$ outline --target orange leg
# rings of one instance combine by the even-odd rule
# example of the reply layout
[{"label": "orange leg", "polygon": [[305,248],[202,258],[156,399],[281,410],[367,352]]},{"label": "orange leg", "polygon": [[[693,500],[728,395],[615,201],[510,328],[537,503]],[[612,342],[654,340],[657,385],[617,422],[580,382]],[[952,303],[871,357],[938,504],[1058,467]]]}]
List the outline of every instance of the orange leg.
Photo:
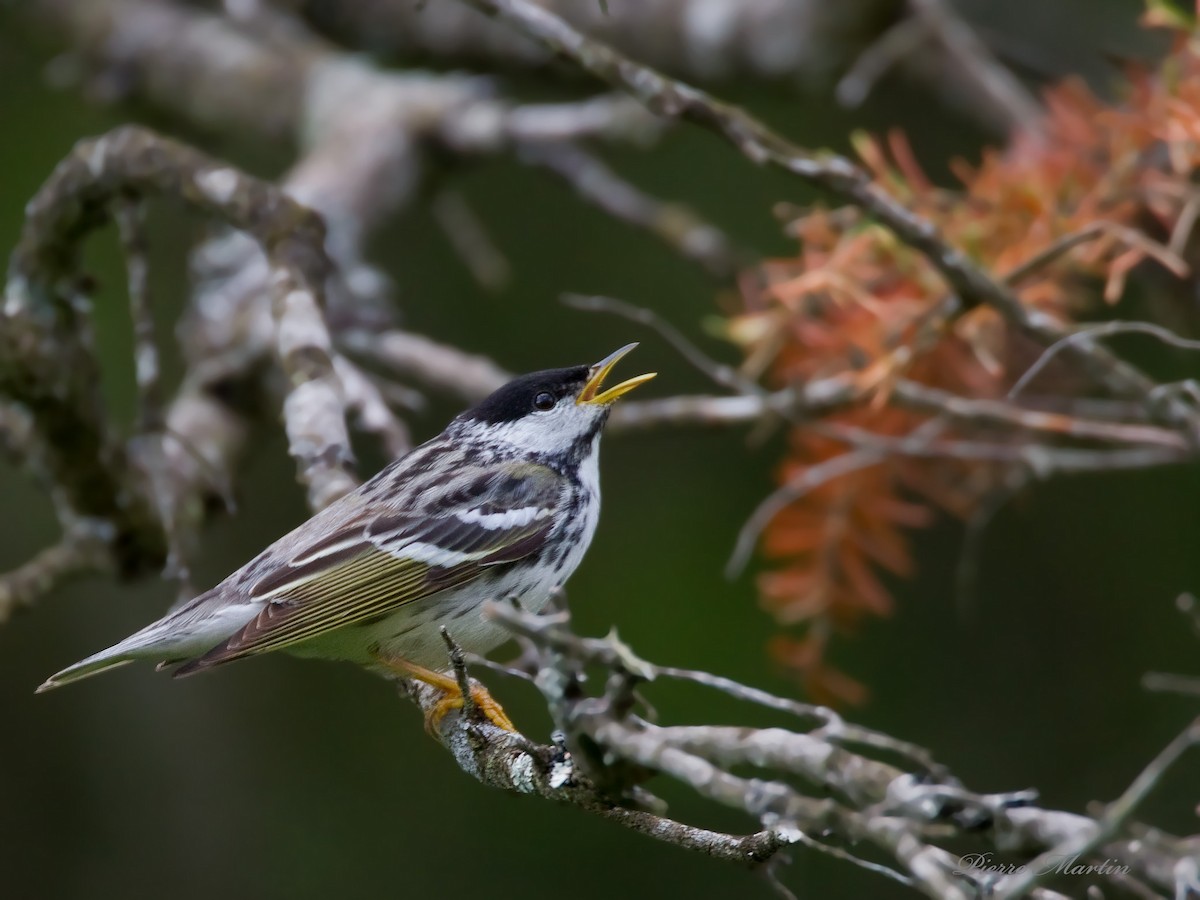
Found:
[{"label": "orange leg", "polygon": [[[445,696],[425,714],[425,730],[436,737],[443,718],[452,710],[463,708],[464,698],[457,680],[452,676],[434,671],[401,658],[377,654],[376,659],[383,665],[398,675],[425,683],[442,691]],[[500,705],[481,684],[473,684],[471,688],[472,701],[484,716],[495,725],[505,731],[516,732],[515,727]]]}]

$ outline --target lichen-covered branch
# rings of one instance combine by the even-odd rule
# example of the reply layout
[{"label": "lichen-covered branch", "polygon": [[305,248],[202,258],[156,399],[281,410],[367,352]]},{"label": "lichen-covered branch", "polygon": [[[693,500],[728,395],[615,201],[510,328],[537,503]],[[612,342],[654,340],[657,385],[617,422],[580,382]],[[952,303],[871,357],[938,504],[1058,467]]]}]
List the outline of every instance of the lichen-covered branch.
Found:
[{"label": "lichen-covered branch", "polygon": [[[107,539],[111,558],[125,576],[163,566],[170,545],[174,566],[185,573],[176,538],[177,512],[189,503],[195,487],[221,485],[216,492],[228,496],[223,456],[244,431],[190,378],[165,418],[157,410],[157,364],[145,298],[144,241],[132,204],[163,196],[239,229],[261,248],[275,292],[276,323],[273,329],[276,358],[288,382],[283,420],[314,506],[323,505],[354,486],[342,400],[321,308],[330,268],[320,219],[274,187],[183,145],[137,127],[123,127],[105,136],[80,143],[58,166],[29,205],[21,239],[12,253],[0,326],[0,391],[29,425],[18,451],[51,487],[65,535],[60,549],[11,574],[7,593],[23,606],[63,576],[105,564],[96,545]],[[139,353],[137,372],[142,398],[142,433],[125,443],[110,422],[99,392],[99,367],[91,344],[87,297],[79,259],[87,235],[113,217],[118,218],[131,267],[131,293]]]},{"label": "lichen-covered branch", "polygon": [[[754,866],[764,863],[790,842],[778,832],[769,829],[746,835],[731,835],[685,824],[643,809],[634,808],[604,794],[579,767],[568,749],[562,744],[538,744],[517,733],[503,731],[483,717],[469,717],[454,711],[443,720],[439,736],[464,771],[485,785],[522,794],[528,794],[580,808],[655,839],[722,860]],[[438,689],[412,682],[402,682],[402,688],[422,709],[432,709],[442,697]]]},{"label": "lichen-covered branch", "polygon": [[[123,196],[167,196],[252,236],[268,258],[277,327],[277,359],[290,384],[284,412],[291,448],[314,505],[320,507],[355,486],[347,467],[350,454],[339,390],[332,367],[330,341],[320,310],[331,267],[324,249],[324,228],[319,218],[269,183],[254,178],[189,147],[140,128],[124,126],[103,137],[82,142],[58,167],[28,208],[23,238],[14,251],[10,266],[10,309],[23,309],[22,323],[52,313],[35,309],[36,305],[64,305],[66,298],[48,299],[44,288],[72,275],[81,236],[103,223],[112,204]],[[20,349],[14,346],[8,365],[23,366]]]},{"label": "lichen-covered branch", "polygon": [[[1068,851],[1097,863],[1116,854],[1135,878],[1166,892],[1188,887],[1188,862],[1200,847],[1200,839],[1139,831],[1136,843],[1122,828],[1134,802],[1155,785],[1198,736],[1195,723],[1154,762],[1103,819],[1039,807],[1033,790],[984,795],[970,791],[921,749],[846,722],[830,709],[793,702],[713,675],[659,666],[640,658],[613,633],[604,639],[576,636],[563,609],[539,616],[507,604],[491,603],[485,613],[507,626],[526,648],[519,661],[499,669],[528,679],[542,692],[557,728],[552,744],[535,744],[519,733],[504,732],[471,712],[452,713],[441,721],[437,735],[462,769],[486,785],[575,805],[672,844],[730,861],[760,864],[791,844],[825,848],[937,898],[970,898],[999,889],[1041,898],[1062,897],[1029,877],[1017,881],[972,865],[945,845],[981,848],[1021,863]],[[716,725],[657,725],[639,715],[640,694],[658,680],[683,678],[798,718],[765,728]],[[648,793],[647,769],[680,782],[717,803],[740,810],[764,829],[752,836],[717,834],[666,818],[663,804]],[[437,688],[403,683],[407,694],[428,713],[442,698]],[[888,860],[884,865],[868,862],[871,847]]]}]

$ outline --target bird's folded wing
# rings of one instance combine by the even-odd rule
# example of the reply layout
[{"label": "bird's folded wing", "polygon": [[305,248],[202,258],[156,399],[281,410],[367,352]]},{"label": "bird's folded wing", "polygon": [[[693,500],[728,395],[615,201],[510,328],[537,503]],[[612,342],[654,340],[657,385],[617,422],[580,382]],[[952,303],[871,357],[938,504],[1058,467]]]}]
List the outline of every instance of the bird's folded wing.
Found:
[{"label": "bird's folded wing", "polygon": [[547,467],[528,463],[464,469],[425,505],[437,515],[402,512],[357,518],[301,549],[250,587],[251,598],[268,601],[259,615],[227,641],[174,672],[183,675],[250,655],[286,647],[345,626],[384,617],[402,606],[475,579],[492,567],[518,560],[540,550],[553,527],[562,476]]}]

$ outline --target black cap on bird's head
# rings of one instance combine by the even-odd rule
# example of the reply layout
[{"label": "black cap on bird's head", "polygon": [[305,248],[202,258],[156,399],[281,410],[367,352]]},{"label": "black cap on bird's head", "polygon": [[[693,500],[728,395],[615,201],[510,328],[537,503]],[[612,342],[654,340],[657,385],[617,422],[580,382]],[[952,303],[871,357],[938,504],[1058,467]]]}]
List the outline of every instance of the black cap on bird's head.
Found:
[{"label": "black cap on bird's head", "polygon": [[632,389],[654,377],[655,373],[643,374],[603,390],[603,383],[617,361],[638,345],[629,344],[594,365],[546,370],[519,376],[499,389],[475,407],[459,416],[453,426],[463,440],[491,443],[550,458],[579,461],[589,454],[614,402]]},{"label": "black cap on bird's head", "polygon": [[534,402],[540,398],[543,405],[550,409],[564,398],[578,394],[588,379],[588,366],[578,366],[545,370],[519,376],[498,389],[470,410],[464,413],[463,417],[495,425],[506,422],[514,422],[538,410]]},{"label": "black cap on bird's head", "polygon": [[605,410],[621,396],[654,377],[657,373],[648,373],[627,380],[601,392],[603,382],[619,360],[635,348],[638,343],[630,343],[591,366],[580,366],[545,370],[519,376],[497,390],[475,407],[462,415],[466,418],[495,425],[507,422],[514,422],[530,415],[552,412],[570,398],[574,405],[598,411]]}]

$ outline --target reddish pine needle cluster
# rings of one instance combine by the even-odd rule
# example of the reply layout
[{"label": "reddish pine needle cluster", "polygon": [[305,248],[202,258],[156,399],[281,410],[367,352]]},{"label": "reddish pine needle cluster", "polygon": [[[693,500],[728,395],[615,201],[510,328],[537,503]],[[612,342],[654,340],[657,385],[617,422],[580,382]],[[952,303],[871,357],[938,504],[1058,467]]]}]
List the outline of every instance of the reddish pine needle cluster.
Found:
[{"label": "reddish pine needle cluster", "polygon": [[[1190,181],[1200,162],[1200,43],[1182,33],[1158,70],[1130,72],[1119,103],[1107,103],[1073,80],[1046,92],[1044,117],[1034,128],[1015,136],[1007,149],[987,152],[978,166],[955,165],[962,190],[939,189],[924,175],[902,134],[892,133],[885,142],[859,137],[855,149],[879,186],[937,225],[944,238],[1012,287],[1022,302],[1065,323],[1085,320],[1105,304],[1121,300],[1130,271],[1149,259],[1180,278],[1187,274],[1188,243],[1200,208],[1200,191]],[[928,260],[852,208],[817,209],[801,213],[789,226],[800,243],[797,256],[769,261],[743,279],[744,310],[729,321],[729,334],[746,353],[746,370],[780,385],[841,377],[854,387],[857,402],[821,419],[822,425],[849,426],[894,439],[926,429],[932,439],[979,438],[905,403],[892,391],[897,378],[971,398],[1001,398],[1041,351],[1018,338],[992,309],[981,307],[960,316],[942,316],[948,288]],[[997,486],[1005,470],[988,462],[892,456],[833,478],[786,507],[764,530],[761,547],[773,566],[759,581],[763,604],[788,630],[773,643],[776,657],[801,672],[811,695],[824,701],[853,703],[863,700],[865,687],[827,663],[825,650],[832,634],[852,630],[864,617],[888,615],[893,601],[885,579],[913,574],[910,530],[929,523],[937,509],[968,517]],[[805,425],[793,428],[779,478],[785,484],[850,449],[832,430]],[[1071,373],[1060,373],[1036,384],[1070,394]],[[990,441],[1023,441],[1020,433],[988,433]]]}]

